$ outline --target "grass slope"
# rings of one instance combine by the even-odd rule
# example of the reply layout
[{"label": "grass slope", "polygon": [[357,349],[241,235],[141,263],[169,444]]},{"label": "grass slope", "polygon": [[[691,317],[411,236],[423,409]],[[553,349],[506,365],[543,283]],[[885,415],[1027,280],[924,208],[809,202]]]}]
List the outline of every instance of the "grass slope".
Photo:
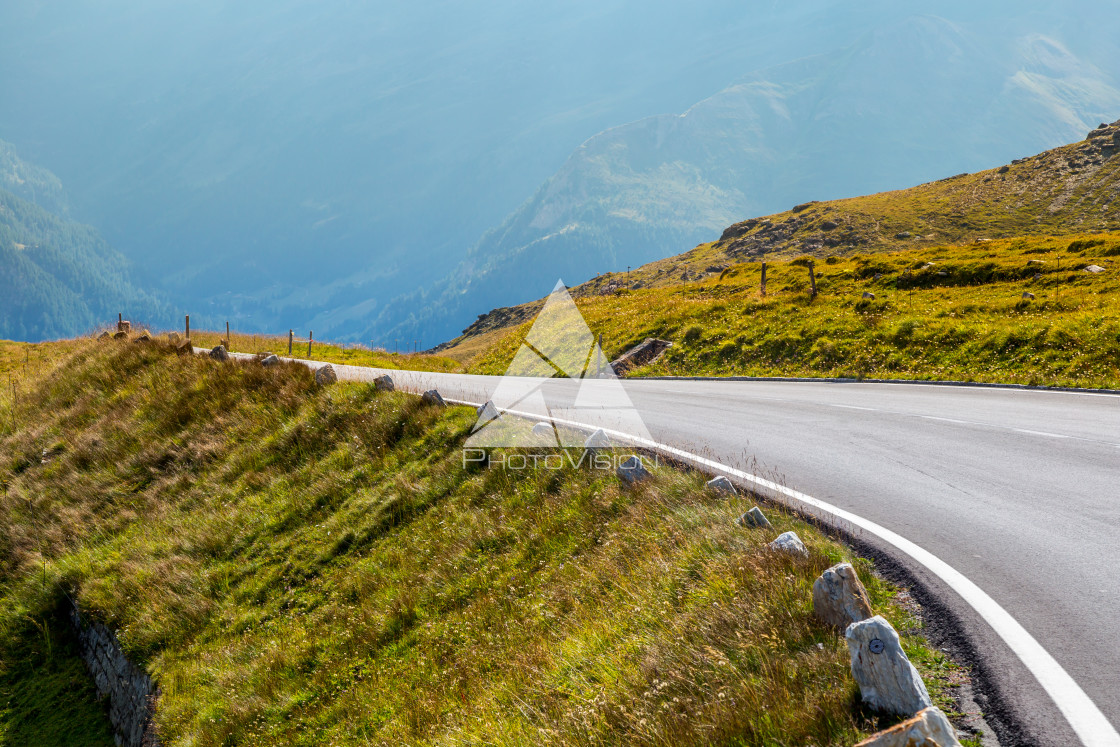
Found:
[{"label": "grass slope", "polygon": [[[59,710],[35,621],[55,619],[65,592],[116,630],[132,657],[153,672],[164,690],[157,716],[164,744],[636,744],[845,745],[886,722],[860,708],[845,644],[811,615],[811,581],[825,568],[850,554],[796,517],[772,509],[775,531],[742,529],[732,521],[750,502],[720,499],[704,491],[702,476],[660,467],[641,488],[624,488],[611,473],[567,466],[559,471],[464,468],[458,448],[476,418],[469,408],[436,409],[405,393],[378,393],[365,384],[316,388],[307,369],[294,363],[272,368],[173,355],[167,345],[75,342],[34,389],[0,405],[0,662],[0,744],[50,744],[20,725],[32,708],[60,731],[91,723],[87,744],[98,744],[87,691],[74,691],[81,713]],[[919,623],[863,560],[856,561],[877,609],[904,632],[904,645],[945,705],[954,666],[920,639]],[[766,550],[765,543],[786,529],[797,529],[812,553],[805,561]],[[54,662],[74,662],[56,647]]]},{"label": "grass slope", "polygon": [[[831,257],[815,264],[818,295],[812,299],[806,259],[768,263],[766,298],[759,296],[760,263],[741,263],[688,283],[598,295],[576,293],[578,305],[594,332],[604,332],[607,355],[614,357],[648,336],[674,340],[674,346],[657,362],[636,371],[637,375],[775,375],[958,380],[1091,387],[1120,388],[1120,232],[1087,236],[1027,238],[848,257]],[[492,344],[469,364],[472,372],[497,373],[505,369],[530,326],[527,322],[503,332],[491,331]],[[1083,269],[1092,264],[1107,268],[1096,275]]]}]

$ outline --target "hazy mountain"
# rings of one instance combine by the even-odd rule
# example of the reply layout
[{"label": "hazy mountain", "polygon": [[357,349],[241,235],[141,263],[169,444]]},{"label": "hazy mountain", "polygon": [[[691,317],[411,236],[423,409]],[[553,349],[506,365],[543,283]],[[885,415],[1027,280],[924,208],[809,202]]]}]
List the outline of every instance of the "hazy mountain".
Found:
[{"label": "hazy mountain", "polygon": [[[0,134],[67,184],[70,217],[95,226],[134,263],[138,281],[166,292],[203,324],[229,320],[241,330],[307,329],[337,338],[391,340],[394,327],[416,312],[428,320],[407,325],[427,342],[459,329],[479,310],[535,292],[536,277],[479,275],[501,257],[520,256],[552,284],[559,273],[571,280],[678,250],[744,214],[781,207],[801,196],[837,196],[908,183],[957,162],[965,170],[1061,143],[1112,95],[1108,72],[1118,67],[1116,0],[1067,4],[1058,12],[1042,0],[921,4],[896,0],[706,0],[685,4],[664,0],[499,0],[483,4],[435,0],[377,4],[334,0],[206,0],[185,4],[121,0],[60,0],[50,3],[0,3]],[[949,30],[908,30],[906,18],[930,11],[950,20]],[[1034,60],[1022,47],[1040,33],[1062,45]],[[452,292],[429,310],[393,298],[433,299]]]},{"label": "hazy mountain", "polygon": [[[388,310],[407,309],[412,315],[393,319],[404,336],[453,337],[482,310],[537,298],[560,277],[578,283],[601,272],[624,270],[715,238],[730,222],[787,208],[796,203],[895,189],[957,173],[981,169],[1084,136],[1089,129],[1120,114],[1120,91],[1114,77],[1074,51],[1058,36],[1033,32],[1006,36],[986,23],[963,25],[935,16],[918,16],[877,27],[847,47],[751,74],[677,115],[654,116],[602,132],[581,145],[531,199],[481,239],[464,262],[422,302],[393,303]],[[376,326],[394,326],[386,314]]]},{"label": "hazy mountain", "polygon": [[[667,0],[554,0],[537,3],[503,0],[482,4],[436,0],[374,4],[327,0],[208,0],[182,5],[128,0],[0,4],[0,133],[67,183],[74,215],[97,226],[134,261],[145,280],[169,290],[199,317],[229,315],[241,329],[307,327],[336,335],[357,334],[388,298],[441,278],[489,226],[497,224],[562,163],[567,152],[599,130],[655,112],[680,108],[727,83],[728,73],[808,51],[822,38],[837,1],[819,0],[793,5],[704,0],[686,6]],[[816,28],[802,40],[789,30]]]},{"label": "hazy mountain", "polygon": [[67,198],[56,175],[21,160],[10,145],[0,141],[0,204],[0,286],[6,290],[0,295],[0,339],[37,340],[77,335],[114,320],[118,312],[127,314],[133,320],[154,324],[169,321],[168,307],[150,294],[136,288],[129,279],[128,261],[106,243],[96,230],[53,213],[40,205],[64,210]]}]

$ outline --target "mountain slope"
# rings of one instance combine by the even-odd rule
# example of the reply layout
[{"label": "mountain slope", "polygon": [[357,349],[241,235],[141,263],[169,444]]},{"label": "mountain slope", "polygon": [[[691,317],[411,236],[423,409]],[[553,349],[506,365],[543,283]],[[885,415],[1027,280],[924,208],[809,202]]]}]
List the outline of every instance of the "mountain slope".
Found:
[{"label": "mountain slope", "polygon": [[[608,273],[571,290],[593,330],[604,334],[612,358],[649,336],[675,342],[660,361],[640,373],[683,375],[814,375],[948,379],[1120,388],[1120,288],[1115,257],[1120,256],[1120,121],[1095,128],[1085,140],[993,169],[896,191],[843,200],[805,203],[789,211],[736,223],[725,230],[721,239],[626,273]],[[481,374],[504,371],[540,301],[483,314],[461,337],[441,349]],[[815,257],[816,297],[811,295],[808,267]],[[762,260],[768,260],[767,291],[761,293]]]},{"label": "mountain slope", "polygon": [[[678,116],[654,117],[606,131],[584,143],[527,203],[479,241],[466,261],[424,299],[425,312],[401,326],[452,335],[471,309],[528,300],[559,277],[573,281],[647,262],[714,236],[734,216],[763,214],[806,200],[897,188],[943,174],[980,168],[1077,137],[1093,124],[1120,111],[1120,93],[1112,76],[1070,52],[1058,39],[1031,33],[1009,38],[922,15],[878,29],[844,49],[752,74]],[[394,320],[387,314],[377,325],[383,329]]]},{"label": "mountain slope", "polygon": [[[107,244],[96,230],[60,216],[5,189],[0,189],[0,283],[6,290],[0,297],[0,338],[35,340],[75,335],[112,320],[119,311],[138,321],[153,323],[168,321],[169,313],[165,303],[131,284],[127,261]],[[0,142],[0,184],[21,189],[21,193],[59,209],[65,209],[65,195],[57,176],[21,161],[8,144]]]}]

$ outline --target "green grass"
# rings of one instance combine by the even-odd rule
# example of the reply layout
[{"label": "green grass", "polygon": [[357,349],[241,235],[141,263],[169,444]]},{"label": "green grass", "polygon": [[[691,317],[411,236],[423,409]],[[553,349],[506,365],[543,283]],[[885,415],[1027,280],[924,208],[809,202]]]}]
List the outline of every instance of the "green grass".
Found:
[{"label": "green grass", "polygon": [[[704,491],[703,476],[659,466],[650,482],[631,490],[609,473],[577,468],[518,471],[463,466],[459,449],[476,416],[469,408],[436,409],[405,393],[378,393],[365,384],[316,388],[307,369],[292,363],[273,368],[174,355],[169,346],[85,342],[16,403],[0,404],[0,703],[0,744],[51,744],[27,736],[26,713],[42,713],[60,734],[88,724],[90,744],[105,743],[88,693],[75,686],[75,710],[54,709],[61,683],[77,681],[73,654],[60,645],[45,655],[41,621],[55,619],[66,591],[96,618],[114,627],[130,656],[153,673],[163,690],[156,717],[165,744],[636,744],[847,745],[888,722],[861,708],[842,638],[811,615],[811,584],[820,571],[851,553],[795,516],[771,507],[774,531],[742,529],[732,521],[751,501],[721,499]],[[944,705],[955,668],[920,638],[920,626],[865,560],[855,559],[877,610],[904,633],[904,645]],[[805,561],[768,551],[764,544],[786,529],[798,530],[812,553]]]},{"label": "green grass", "polygon": [[[612,359],[646,337],[661,337],[676,343],[659,362],[636,371],[633,375],[722,375],[811,376],[951,380],[1120,389],[1120,233],[1021,238],[815,260],[818,295],[811,299],[806,259],[769,262],[766,298],[759,296],[760,263],[742,262],[694,281],[657,284],[658,267],[650,266],[635,271],[635,283],[648,282],[648,287],[600,295],[579,287],[572,291],[593,332],[605,334],[606,352]],[[507,331],[469,363],[475,373],[502,373],[530,326],[525,324]],[[1089,263],[1106,267],[1105,273],[1092,274],[1082,271]],[[1035,300],[1023,300],[1024,291],[1035,294]],[[874,294],[874,300],[862,299],[865,291]]]}]

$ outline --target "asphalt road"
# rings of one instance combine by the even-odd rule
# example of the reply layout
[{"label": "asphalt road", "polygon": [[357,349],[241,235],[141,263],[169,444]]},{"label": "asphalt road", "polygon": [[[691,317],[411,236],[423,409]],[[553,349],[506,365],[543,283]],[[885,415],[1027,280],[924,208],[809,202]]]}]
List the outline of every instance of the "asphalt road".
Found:
[{"label": "asphalt road", "polygon": [[[954,616],[966,648],[975,652],[992,711],[1006,711],[1000,741],[1043,745],[1118,745],[1115,730],[1120,729],[1120,573],[1115,566],[1120,549],[1120,395],[904,384],[706,380],[627,380],[622,383],[653,440],[786,485],[893,531],[953,567],[1011,615],[1072,678],[1112,726],[1087,730],[1082,714],[1060,711],[1053,697],[1062,680],[1049,680],[1049,691],[995,631],[992,620],[970,605],[955,588],[894,546],[853,526],[839,526],[893,560]],[[479,403],[489,398],[500,378],[391,371],[335,366],[341,379],[369,380],[380,373],[391,373],[399,388],[414,391],[437,388],[444,397]],[[545,388],[547,400],[561,412],[573,397],[572,381],[553,381]]]}]

